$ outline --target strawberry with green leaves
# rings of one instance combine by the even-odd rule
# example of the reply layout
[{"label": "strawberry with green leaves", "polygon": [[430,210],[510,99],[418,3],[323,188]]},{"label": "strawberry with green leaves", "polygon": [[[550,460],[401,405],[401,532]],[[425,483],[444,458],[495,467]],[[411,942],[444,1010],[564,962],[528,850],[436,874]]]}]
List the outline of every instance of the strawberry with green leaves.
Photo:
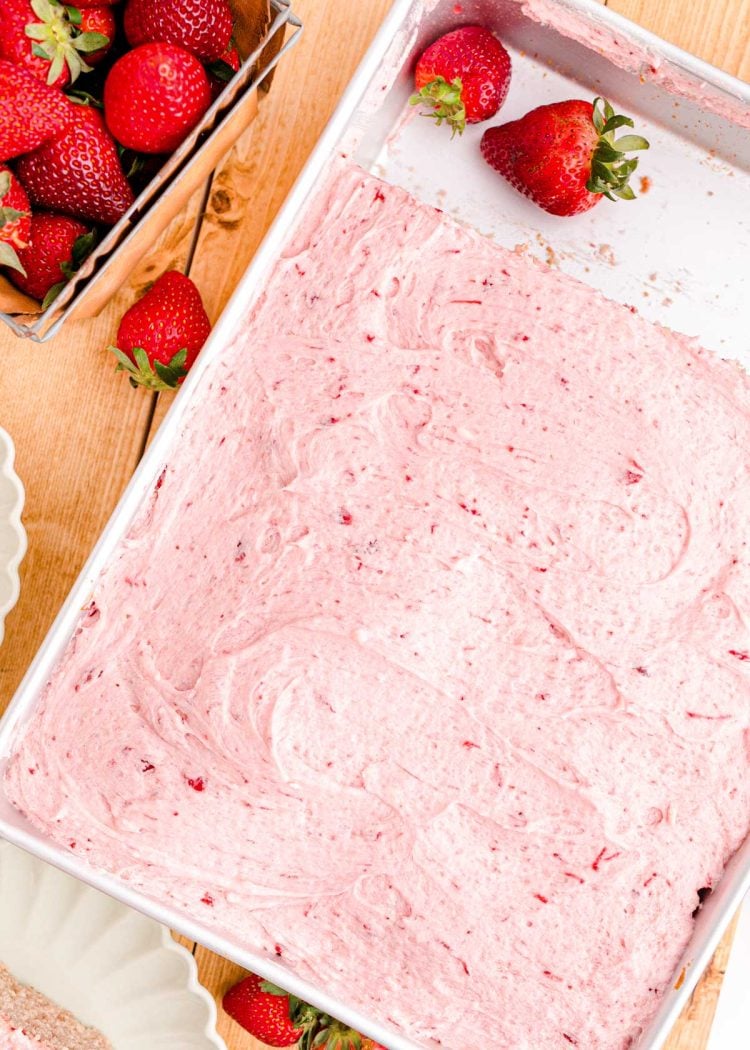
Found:
[{"label": "strawberry with green leaves", "polygon": [[[77,8],[64,5],[57,0],[3,0],[0,22],[0,57],[22,66],[51,86],[63,87],[84,72],[90,71],[91,67],[86,61],[86,54],[102,52],[111,42],[110,37],[95,29],[89,18],[88,27],[84,25],[81,13]],[[106,21],[111,31],[115,23]]]},{"label": "strawberry with green leaves", "polygon": [[510,83],[511,61],[507,51],[490,31],[480,26],[464,26],[445,34],[428,47],[418,60],[415,72],[415,85],[418,92],[410,98],[411,104],[427,107],[427,115],[433,117],[439,125],[445,122],[451,127],[453,133],[463,133],[466,123],[481,122],[495,115],[506,98]]},{"label": "strawberry with green leaves", "polygon": [[616,113],[608,101],[597,97],[593,103],[582,100],[569,100],[538,107],[519,119],[487,130],[482,138],[481,149],[485,160],[520,192],[549,213],[560,216],[572,216],[589,210],[603,198],[630,200],[635,196],[629,181],[639,161],[626,154],[647,149],[650,144],[639,135],[627,134],[615,139],[615,132],[622,127],[633,127],[633,119]]},{"label": "strawberry with green leaves", "polygon": [[33,152],[20,158],[15,169],[34,205],[109,225],[114,225],[134,201],[134,195],[123,171],[117,147],[105,125],[101,114],[95,107],[67,102],[72,115],[70,122],[63,133]]},{"label": "strawberry with green leaves", "polygon": [[44,143],[58,135],[70,124],[74,108],[62,92],[43,83],[25,69],[6,60],[0,59],[0,161],[4,161],[36,149]]},{"label": "strawberry with green leaves", "polygon": [[174,390],[182,381],[194,362],[210,332],[211,326],[198,289],[188,277],[178,271],[168,271],[161,275],[144,296],[125,313],[119,326],[116,345],[109,348],[118,359],[117,371],[127,371],[132,385],[158,391]]},{"label": "strawberry with green leaves", "polygon": [[49,306],[76,272],[95,246],[95,233],[87,226],[70,216],[42,212],[32,215],[27,245],[17,252],[25,273],[15,272],[10,274],[11,281],[22,291],[42,303],[43,310]]},{"label": "strawberry with green leaves", "polygon": [[28,198],[22,186],[7,166],[0,164],[0,265],[8,267],[21,276],[25,271],[19,256],[29,240],[31,225],[31,216]]},{"label": "strawberry with green leaves", "polygon": [[104,107],[106,122],[114,138],[124,147],[146,154],[168,153],[176,150],[199,122],[211,103],[211,91],[207,74],[198,59],[184,48],[170,43],[161,42],[144,44],[126,53],[114,64],[107,77],[104,88]]},{"label": "strawberry with green leaves", "polygon": [[224,1010],[239,1024],[260,1041],[271,1047],[299,1047],[305,1050],[313,1045],[312,1040],[318,1023],[319,1011],[256,975],[251,974],[229,989],[223,999]]},{"label": "strawberry with green leaves", "polygon": [[169,42],[183,47],[203,62],[209,63],[222,57],[229,47],[233,29],[233,15],[227,0],[180,0],[179,5],[172,0],[128,0],[124,17],[125,34],[132,48],[148,42]]}]

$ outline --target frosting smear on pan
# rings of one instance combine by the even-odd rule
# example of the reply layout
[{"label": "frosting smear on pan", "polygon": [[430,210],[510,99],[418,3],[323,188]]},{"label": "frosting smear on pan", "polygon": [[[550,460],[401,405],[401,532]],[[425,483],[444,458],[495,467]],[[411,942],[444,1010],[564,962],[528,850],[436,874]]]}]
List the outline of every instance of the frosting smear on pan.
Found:
[{"label": "frosting smear on pan", "polygon": [[749,734],[750,697],[750,386],[738,369],[558,273],[501,248],[352,166],[331,176],[240,331],[204,374],[155,488],[106,571],[36,712],[18,739],[5,784],[13,801],[39,829],[93,864],[254,951],[264,952],[422,1046],[474,1050],[490,1041],[499,1050],[625,1050],[652,1015],[691,933],[699,889],[713,886],[750,826]]}]

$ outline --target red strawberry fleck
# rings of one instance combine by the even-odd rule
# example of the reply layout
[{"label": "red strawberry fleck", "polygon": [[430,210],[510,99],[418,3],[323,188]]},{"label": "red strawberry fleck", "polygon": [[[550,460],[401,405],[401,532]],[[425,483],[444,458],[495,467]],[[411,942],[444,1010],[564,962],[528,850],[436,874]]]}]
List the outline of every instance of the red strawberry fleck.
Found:
[{"label": "red strawberry fleck", "polygon": [[168,271],[161,275],[145,295],[126,312],[120,323],[117,336],[117,345],[110,348],[118,359],[118,370],[128,371],[132,385],[141,385],[153,390],[172,390],[178,386],[191,367],[210,332],[211,326],[198,290],[191,279],[178,271]]},{"label": "red strawberry fleck", "polygon": [[445,34],[428,47],[418,61],[415,73],[416,94],[410,100],[412,105],[426,105],[431,111],[430,115],[440,124],[447,122],[455,133],[462,133],[466,123],[476,123],[494,116],[506,98],[510,82],[511,64],[507,51],[490,31],[480,26],[464,26]]},{"label": "red strawberry fleck", "polygon": [[520,192],[551,214],[569,217],[594,207],[604,195],[613,200],[635,198],[628,181],[638,165],[637,159],[627,157],[626,153],[649,148],[646,139],[628,133],[615,140],[615,130],[625,125],[633,127],[632,119],[616,114],[607,100],[598,98],[592,103],[581,100],[569,100],[539,107],[518,120],[486,130],[480,146],[485,160]]},{"label": "red strawberry fleck", "polygon": [[150,42],[169,42],[188,50],[203,62],[210,62],[223,57],[229,48],[233,27],[232,11],[226,0],[180,0],[179,5],[172,0],[129,0],[125,10],[124,25],[126,36],[132,48]]},{"label": "red strawberry fleck", "polygon": [[91,106],[69,104],[71,113],[68,128],[64,133],[18,161],[17,172],[33,204],[82,218],[111,225],[115,224],[134,201],[133,192],[124,175],[116,145],[106,128],[100,112]]},{"label": "red strawberry fleck", "polygon": [[187,778],[187,782],[190,787],[197,792],[203,792],[205,789],[205,782],[203,777],[199,777],[193,778]]},{"label": "red strawberry fleck", "polygon": [[107,126],[116,140],[127,148],[147,154],[173,152],[198,124],[211,103],[211,92],[207,74],[198,59],[188,51],[172,43],[146,43],[123,55],[110,70],[104,89],[104,107]]},{"label": "red strawberry fleck", "polygon": [[71,123],[73,107],[62,92],[41,82],[27,70],[10,62],[0,59],[0,161],[28,153],[61,133]]}]

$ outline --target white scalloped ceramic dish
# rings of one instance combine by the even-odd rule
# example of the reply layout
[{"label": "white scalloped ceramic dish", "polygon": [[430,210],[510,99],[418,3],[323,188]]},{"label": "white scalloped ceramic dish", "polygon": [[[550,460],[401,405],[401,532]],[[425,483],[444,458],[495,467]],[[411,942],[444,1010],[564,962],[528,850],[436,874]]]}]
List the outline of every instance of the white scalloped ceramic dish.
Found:
[{"label": "white scalloped ceramic dish", "polygon": [[24,500],[24,489],[13,468],[14,458],[14,447],[10,436],[0,427],[0,645],[4,635],[4,620],[18,599],[20,588],[18,568],[26,550],[26,535],[21,522],[21,512]]},{"label": "white scalloped ceramic dish", "polygon": [[95,1026],[109,1038],[115,1050],[226,1050],[225,1044],[215,1031],[216,1009],[213,999],[198,982],[195,961],[188,951],[176,943],[164,927],[9,844],[0,841],[0,960],[22,981],[31,985],[75,1014],[84,1023]]}]

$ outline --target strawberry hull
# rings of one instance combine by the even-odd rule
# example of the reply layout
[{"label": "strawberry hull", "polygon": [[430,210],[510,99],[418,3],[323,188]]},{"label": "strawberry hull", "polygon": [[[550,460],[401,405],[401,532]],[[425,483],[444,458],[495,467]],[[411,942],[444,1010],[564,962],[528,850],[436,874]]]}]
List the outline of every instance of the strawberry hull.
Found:
[{"label": "strawberry hull", "polygon": [[[236,76],[219,91],[213,90],[210,108],[132,203],[122,196],[91,218],[106,218],[115,225],[102,234],[97,246],[71,281],[44,313],[38,303],[21,292],[4,276],[0,274],[0,317],[17,335],[39,342],[51,337],[67,319],[95,316],[120,288],[140,258],[148,252],[167,225],[180,212],[197,188],[204,183],[257,114],[259,85],[270,78],[283,53],[296,42],[301,24],[292,11],[290,0],[238,0],[234,6],[237,47],[242,64]],[[62,208],[56,189],[35,179],[47,207]],[[31,128],[24,138],[25,152],[52,134],[47,129]],[[44,84],[22,71],[39,90],[50,91]],[[63,99],[61,127],[71,106]],[[13,144],[9,138],[8,155],[13,155]]]}]

